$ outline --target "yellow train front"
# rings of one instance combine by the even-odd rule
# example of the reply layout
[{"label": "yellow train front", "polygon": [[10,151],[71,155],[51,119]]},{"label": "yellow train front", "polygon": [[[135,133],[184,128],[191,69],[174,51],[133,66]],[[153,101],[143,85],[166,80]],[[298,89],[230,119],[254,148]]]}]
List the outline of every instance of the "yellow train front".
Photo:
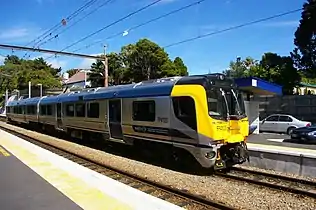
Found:
[{"label": "yellow train front", "polygon": [[[173,109],[178,119],[173,121],[171,125],[175,129],[186,135],[186,138],[182,137],[173,137],[174,146],[184,149],[190,152],[200,164],[203,167],[218,170],[228,169],[235,164],[242,164],[249,159],[246,141],[249,131],[249,124],[248,119],[245,113],[244,100],[242,95],[234,84],[233,80],[227,78],[222,74],[210,74],[207,75],[184,77],[177,81],[173,88],[171,95],[172,99],[182,98],[182,103],[180,99],[176,104],[173,100]],[[182,117],[179,121],[181,109],[182,108]],[[190,147],[189,143],[193,143]],[[194,140],[198,141],[196,144]]]}]

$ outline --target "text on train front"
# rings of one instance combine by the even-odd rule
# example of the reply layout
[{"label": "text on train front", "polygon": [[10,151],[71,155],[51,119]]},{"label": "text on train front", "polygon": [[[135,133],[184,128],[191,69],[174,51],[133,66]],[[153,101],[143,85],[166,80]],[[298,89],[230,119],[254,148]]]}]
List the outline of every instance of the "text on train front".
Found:
[{"label": "text on train front", "polygon": [[216,129],[213,127],[213,136],[215,140],[221,140],[223,144],[218,153],[217,158],[218,159],[217,164],[223,167],[227,165],[239,164],[244,162],[249,158],[248,154],[245,139],[248,133],[248,119],[245,113],[245,109],[243,97],[241,93],[238,90],[228,86],[213,86],[207,90],[208,108],[209,114],[212,119],[214,119],[212,125],[216,125]]}]

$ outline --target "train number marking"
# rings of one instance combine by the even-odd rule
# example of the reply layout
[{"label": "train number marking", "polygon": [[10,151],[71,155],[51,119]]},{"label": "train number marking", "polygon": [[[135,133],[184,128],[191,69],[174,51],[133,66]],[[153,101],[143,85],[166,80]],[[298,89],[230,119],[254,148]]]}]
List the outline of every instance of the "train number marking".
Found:
[{"label": "train number marking", "polygon": [[168,123],[168,118],[164,117],[159,117],[157,118],[158,122],[167,123]]}]

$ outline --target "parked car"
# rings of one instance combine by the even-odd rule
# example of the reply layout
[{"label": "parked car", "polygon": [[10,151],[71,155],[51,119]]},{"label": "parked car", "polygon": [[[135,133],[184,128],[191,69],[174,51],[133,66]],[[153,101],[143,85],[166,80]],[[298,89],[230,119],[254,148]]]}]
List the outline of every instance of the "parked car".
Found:
[{"label": "parked car", "polygon": [[291,134],[291,139],[298,139],[304,141],[316,141],[316,126],[312,126],[308,127],[303,127],[292,130],[294,131]]},{"label": "parked car", "polygon": [[253,133],[257,128],[257,126],[255,125],[250,125],[249,128],[249,135]]},{"label": "parked car", "polygon": [[259,122],[259,129],[260,131],[271,132],[286,133],[290,136],[294,129],[302,127],[307,127],[311,126],[311,122],[303,121],[300,120],[296,118],[291,115],[279,114],[275,114],[271,115]]}]

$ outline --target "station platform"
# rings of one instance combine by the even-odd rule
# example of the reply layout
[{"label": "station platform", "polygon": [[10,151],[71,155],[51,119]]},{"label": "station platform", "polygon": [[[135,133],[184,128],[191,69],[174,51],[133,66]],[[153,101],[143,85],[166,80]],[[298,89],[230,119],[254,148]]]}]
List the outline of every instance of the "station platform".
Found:
[{"label": "station platform", "polygon": [[316,142],[301,142],[300,140],[296,140],[292,139],[288,135],[284,134],[261,133],[259,134],[252,134],[247,138],[247,142],[255,144],[266,145],[282,147],[287,147],[284,149],[290,148],[299,149],[315,150],[316,152]]},{"label": "station platform", "polygon": [[68,209],[69,210],[85,209],[98,210],[116,209],[125,210],[140,209],[149,210],[162,209],[179,210],[183,208],[147,194],[98,173],[75,163],[21,139],[4,131],[0,130],[0,182],[1,186],[0,195],[1,210],[27,209],[38,210]]}]

